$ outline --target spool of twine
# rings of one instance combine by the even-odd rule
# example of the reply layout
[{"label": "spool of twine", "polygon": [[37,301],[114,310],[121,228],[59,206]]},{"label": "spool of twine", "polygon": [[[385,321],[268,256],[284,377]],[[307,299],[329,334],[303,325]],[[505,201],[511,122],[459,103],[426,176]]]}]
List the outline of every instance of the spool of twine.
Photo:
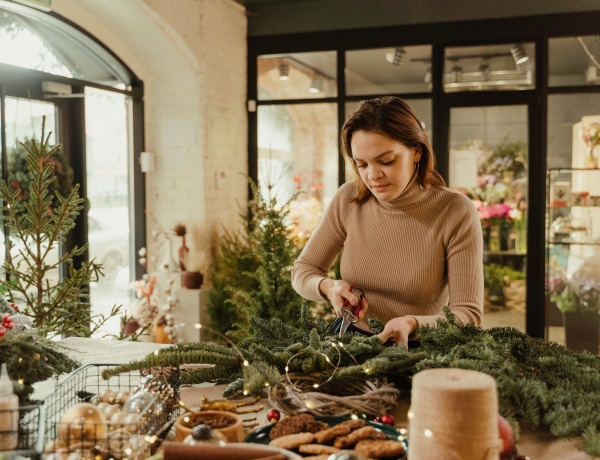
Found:
[{"label": "spool of twine", "polygon": [[411,407],[409,413],[410,460],[429,460],[433,459],[458,460],[498,460],[502,445],[498,428],[498,403],[496,382],[491,376],[477,371],[458,369],[429,369],[417,373],[413,378],[411,398]]}]

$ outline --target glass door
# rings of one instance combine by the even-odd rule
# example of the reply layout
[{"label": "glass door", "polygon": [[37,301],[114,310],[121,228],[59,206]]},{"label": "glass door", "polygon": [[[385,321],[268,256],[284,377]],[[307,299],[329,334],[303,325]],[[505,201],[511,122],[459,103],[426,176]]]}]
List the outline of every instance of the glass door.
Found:
[{"label": "glass door", "polygon": [[483,327],[504,326],[513,326],[525,332],[526,290],[525,273],[527,250],[527,205],[528,173],[527,168],[528,146],[528,114],[527,105],[504,105],[498,106],[457,107],[450,109],[449,146],[449,186],[469,196],[477,206],[481,222],[484,241],[484,253],[483,262],[485,289]]},{"label": "glass door", "polygon": [[[45,116],[45,136],[49,136],[48,143],[54,146],[58,141],[56,135],[58,131],[57,122],[57,109],[54,103],[36,100],[14,97],[6,97],[4,106],[5,112],[6,171],[2,174],[11,190],[26,189],[29,181],[29,169],[26,162],[27,150],[22,144],[30,146],[32,141],[40,144],[43,119]],[[1,233],[0,241],[2,248],[0,255],[0,267],[3,267],[6,254],[6,237],[4,225],[0,225]],[[54,183],[63,194],[68,194],[71,184],[67,181],[61,181],[58,177]],[[22,249],[17,238],[11,238],[13,245],[11,253],[15,260],[20,258],[19,254]],[[50,252],[47,259],[48,264],[57,264],[59,255],[57,247],[55,250]],[[49,282],[56,282],[60,275],[56,269],[45,274]],[[66,164],[63,152],[59,151],[56,155],[62,164]],[[21,202],[21,209],[17,209],[18,214],[26,212]]]}]

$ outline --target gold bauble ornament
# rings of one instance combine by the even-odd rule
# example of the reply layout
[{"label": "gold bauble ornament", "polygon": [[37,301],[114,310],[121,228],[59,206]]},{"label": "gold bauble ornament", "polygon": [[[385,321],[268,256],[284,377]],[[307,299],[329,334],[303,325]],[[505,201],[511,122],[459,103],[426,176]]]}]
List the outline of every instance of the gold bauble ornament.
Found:
[{"label": "gold bauble ornament", "polygon": [[105,417],[101,410],[96,406],[90,403],[79,403],[72,407],[62,416],[58,425],[58,438],[66,441],[69,446],[76,443],[80,443],[95,442],[104,438],[108,431],[107,422]]}]

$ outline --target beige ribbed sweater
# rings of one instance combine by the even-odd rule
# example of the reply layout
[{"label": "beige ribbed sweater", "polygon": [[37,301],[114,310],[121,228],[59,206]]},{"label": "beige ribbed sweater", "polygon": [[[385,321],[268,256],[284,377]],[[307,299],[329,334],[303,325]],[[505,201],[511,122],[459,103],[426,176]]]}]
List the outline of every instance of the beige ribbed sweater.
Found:
[{"label": "beige ribbed sweater", "polygon": [[[341,276],[345,281],[364,290],[369,303],[368,316],[373,316],[385,323],[395,317],[411,315],[421,324],[434,324],[437,318],[444,318],[443,307],[448,305],[460,323],[480,325],[483,307],[482,231],[475,205],[465,196],[445,188],[423,189],[413,180],[397,199],[387,202],[379,202],[374,198],[362,204],[351,201],[355,190],[355,182],[350,182],[341,186],[332,200],[321,222],[292,268],[292,283],[296,291],[305,298],[318,301],[323,299],[318,287],[321,280],[325,277],[341,251]],[[356,325],[368,330],[366,321]]]}]

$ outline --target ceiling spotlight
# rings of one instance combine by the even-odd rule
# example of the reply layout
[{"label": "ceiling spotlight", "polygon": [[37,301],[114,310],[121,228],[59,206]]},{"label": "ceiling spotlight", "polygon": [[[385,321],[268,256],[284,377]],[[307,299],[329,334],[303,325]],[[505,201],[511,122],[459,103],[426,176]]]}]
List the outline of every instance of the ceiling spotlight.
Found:
[{"label": "ceiling spotlight", "polygon": [[385,57],[388,62],[393,65],[397,66],[401,66],[405,63],[406,59],[406,53],[405,49],[401,47],[397,47],[392,51],[386,53]]},{"label": "ceiling spotlight", "polygon": [[480,65],[479,67],[479,71],[482,75],[483,79],[487,81],[491,79],[491,72],[488,64],[487,61],[483,61]]},{"label": "ceiling spotlight", "polygon": [[316,94],[320,93],[323,89],[322,79],[319,75],[315,74],[314,74],[309,88],[309,92]]},{"label": "ceiling spotlight", "polygon": [[458,66],[454,66],[451,70],[451,76],[452,82],[458,82],[461,80],[462,76],[462,67]]},{"label": "ceiling spotlight", "polygon": [[510,49],[511,53],[516,65],[519,66],[519,65],[524,63],[529,60],[529,58],[520,44],[516,44]]},{"label": "ceiling spotlight", "polygon": [[424,78],[424,82],[430,84],[432,80],[432,74],[431,67],[428,67],[425,73]]},{"label": "ceiling spotlight", "polygon": [[280,64],[279,67],[279,80],[280,80],[284,81],[289,80],[289,65],[287,64]]}]

